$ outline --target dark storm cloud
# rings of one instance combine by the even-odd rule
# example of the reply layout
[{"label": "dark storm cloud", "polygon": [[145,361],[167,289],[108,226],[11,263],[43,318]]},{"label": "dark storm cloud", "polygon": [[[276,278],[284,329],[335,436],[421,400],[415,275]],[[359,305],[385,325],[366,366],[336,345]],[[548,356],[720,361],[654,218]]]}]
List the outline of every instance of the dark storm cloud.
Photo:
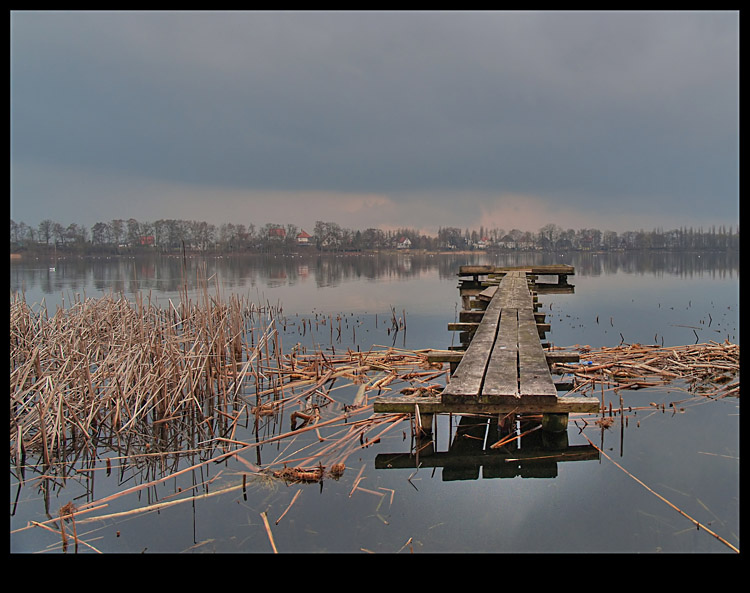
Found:
[{"label": "dark storm cloud", "polygon": [[738,191],[738,15],[734,13],[550,13],[546,12],[366,13],[187,12],[183,13],[13,13],[11,23],[11,158],[208,187],[397,193],[401,196],[460,192],[532,194],[565,201],[570,207],[585,208],[615,200],[614,213],[626,196],[634,208],[657,199],[701,209],[708,196],[720,196],[726,216],[734,215]]}]

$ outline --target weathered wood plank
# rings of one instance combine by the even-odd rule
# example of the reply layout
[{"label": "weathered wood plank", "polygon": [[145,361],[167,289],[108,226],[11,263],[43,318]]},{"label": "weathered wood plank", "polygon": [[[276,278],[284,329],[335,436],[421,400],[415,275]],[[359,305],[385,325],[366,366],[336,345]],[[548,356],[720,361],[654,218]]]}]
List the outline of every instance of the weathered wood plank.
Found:
[{"label": "weathered wood plank", "polygon": [[533,314],[525,310],[519,310],[518,315],[519,355],[519,384],[521,397],[529,396],[556,397],[557,391],[552,380],[545,354],[541,346]]},{"label": "weathered wood plank", "polygon": [[489,356],[496,338],[501,309],[498,302],[493,299],[488,307],[481,323],[475,332],[472,340],[450,381],[443,393],[444,398],[459,397],[457,398],[476,397],[480,393]]},{"label": "weathered wood plank", "polygon": [[518,266],[502,267],[498,267],[490,265],[470,265],[460,266],[458,276],[470,276],[477,275],[498,274],[510,272],[527,272],[534,275],[574,275],[575,271],[574,266],[563,264],[550,264],[546,265]]},{"label": "weathered wood plank", "polygon": [[473,404],[470,408],[462,401],[446,401],[438,395],[436,396],[382,396],[375,399],[373,403],[373,411],[380,413],[414,413],[415,404],[419,406],[420,413],[424,414],[435,413],[453,413],[458,414],[471,412],[493,414],[506,414],[511,412],[540,414],[549,413],[598,413],[600,409],[600,402],[596,397],[568,396],[553,398],[530,398],[526,399],[506,398],[498,398],[494,401],[485,403],[479,402]]},{"label": "weathered wood plank", "polygon": [[[459,323],[480,323],[485,311],[478,310],[461,310],[459,313]],[[546,316],[546,312],[534,312],[534,317],[538,324],[541,324],[545,323]]]},{"label": "weathered wood plank", "polygon": [[470,323],[479,323],[483,319],[484,311],[463,310],[459,312],[459,322]]},{"label": "weathered wood plank", "polygon": [[[477,330],[481,322],[452,322],[447,325],[448,331],[473,332]],[[547,332],[551,331],[551,324],[547,323],[535,322],[540,339]]]},{"label": "weathered wood plank", "polygon": [[[442,351],[438,350],[427,353],[427,361],[433,363],[459,363],[463,355],[463,351]],[[548,365],[559,363],[576,363],[580,362],[580,354],[572,352],[559,352],[555,351],[549,352],[545,351],[545,355]]]},{"label": "weathered wood plank", "polygon": [[470,332],[475,331],[480,326],[479,322],[456,322],[452,323],[448,323],[448,331],[466,331]]},{"label": "weathered wood plank", "polygon": [[580,356],[578,353],[570,352],[545,352],[545,356],[547,360],[548,364],[561,363],[576,363],[580,362]]},{"label": "weathered wood plank", "polygon": [[490,301],[494,296],[498,290],[499,286],[489,286],[481,291],[477,296],[478,300],[486,301]]},{"label": "weathered wood plank", "polygon": [[463,265],[465,266],[460,266],[458,275],[461,276],[479,275],[483,275],[488,274],[493,272],[495,267],[491,265]]},{"label": "weathered wood plank", "polygon": [[481,397],[481,401],[491,401],[496,397],[511,397],[515,398],[519,396],[518,373],[518,309],[504,308],[501,313],[498,335],[487,366]]},{"label": "weathered wood plank", "polygon": [[542,294],[574,294],[575,290],[575,286],[567,284],[536,284],[536,289],[537,293]]}]

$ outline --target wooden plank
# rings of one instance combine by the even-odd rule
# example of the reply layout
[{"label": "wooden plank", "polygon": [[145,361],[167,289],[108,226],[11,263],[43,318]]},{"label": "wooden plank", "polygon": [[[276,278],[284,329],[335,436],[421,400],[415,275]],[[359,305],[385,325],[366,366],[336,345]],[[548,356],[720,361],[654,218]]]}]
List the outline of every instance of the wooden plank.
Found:
[{"label": "wooden plank", "polygon": [[484,311],[463,310],[459,312],[459,322],[470,323],[474,322],[477,323],[481,322],[484,314]]},{"label": "wooden plank", "polygon": [[474,336],[450,381],[443,393],[443,398],[457,398],[476,397],[480,393],[489,356],[496,337],[500,314],[499,302],[493,299],[490,303],[480,324],[475,332]]},{"label": "wooden plank", "polygon": [[[427,353],[427,360],[431,363],[459,363],[463,356],[463,352],[451,351],[431,351]],[[578,360],[573,361],[571,360],[563,360],[561,359],[556,362],[578,362]]]},{"label": "wooden plank", "polygon": [[569,352],[545,352],[545,356],[547,360],[548,365],[556,363],[577,363],[580,361],[580,357],[579,353]]},{"label": "wooden plank", "polygon": [[501,308],[511,308],[515,309],[528,308],[532,308],[532,302],[530,293],[525,278],[513,275],[508,275],[501,284],[501,293],[499,294],[500,304]]},{"label": "wooden plank", "polygon": [[535,287],[539,294],[574,294],[575,290],[575,286],[566,284],[536,284]]},{"label": "wooden plank", "polygon": [[[480,326],[480,322],[471,322],[462,321],[458,322],[452,322],[447,324],[448,331],[473,332]],[[543,333],[551,331],[551,324],[536,321],[537,330],[541,338]]]},{"label": "wooden plank", "polygon": [[[459,313],[459,323],[480,323],[485,311],[478,310],[461,310]],[[534,317],[538,324],[542,324],[545,323],[546,316],[546,312],[535,312]]]},{"label": "wooden plank", "polygon": [[448,324],[448,331],[467,331],[469,332],[474,331],[479,327],[479,322],[456,322]]},{"label": "wooden plank", "polygon": [[513,266],[500,267],[489,265],[468,265],[460,266],[458,275],[462,276],[495,274],[499,274],[511,272],[527,272],[534,275],[575,275],[575,270],[574,266],[563,264],[548,264],[549,265]]},{"label": "wooden plank", "polygon": [[[464,352],[455,351],[433,351],[427,353],[427,361],[433,363],[446,363],[444,362],[456,363],[460,362]],[[572,352],[561,352],[554,351],[550,352],[545,352],[545,356],[549,365],[557,363],[576,363],[580,362],[580,354]]]},{"label": "wooden plank", "polygon": [[375,399],[373,403],[373,411],[379,413],[413,413],[415,405],[418,405],[421,414],[440,413],[452,413],[456,414],[467,413],[506,414],[511,412],[540,414],[577,413],[598,413],[600,409],[600,402],[596,397],[568,396],[549,398],[530,398],[526,399],[506,398],[498,398],[492,402],[477,402],[468,406],[460,400],[456,401],[446,401],[438,395],[436,396],[382,396]]},{"label": "wooden plank", "polygon": [[552,380],[545,354],[542,348],[532,313],[525,310],[519,310],[518,315],[519,355],[519,385],[521,397],[535,396],[544,397],[556,397],[557,391]]},{"label": "wooden plank", "polygon": [[493,298],[497,291],[499,287],[497,286],[489,286],[481,291],[477,296],[478,300],[489,301]]},{"label": "wooden plank", "polygon": [[496,397],[511,397],[515,398],[519,396],[518,373],[518,309],[504,308],[501,313],[498,335],[488,363],[482,394],[481,401],[492,401]]},{"label": "wooden plank", "polygon": [[482,275],[492,273],[495,267],[491,265],[463,265],[465,266],[460,266],[458,276]]}]

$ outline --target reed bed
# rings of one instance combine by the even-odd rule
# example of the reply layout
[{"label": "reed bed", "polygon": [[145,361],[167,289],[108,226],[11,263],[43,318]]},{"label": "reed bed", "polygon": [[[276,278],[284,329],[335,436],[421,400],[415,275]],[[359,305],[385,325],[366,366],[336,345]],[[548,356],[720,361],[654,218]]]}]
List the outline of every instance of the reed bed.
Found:
[{"label": "reed bed", "polygon": [[692,345],[667,347],[653,345],[627,344],[597,349],[578,347],[581,357],[581,363],[556,363],[553,367],[554,372],[571,374],[575,382],[575,391],[584,392],[588,389],[607,386],[619,389],[637,389],[662,385],[677,381],[683,382],[691,393],[712,397],[739,396],[739,345],[727,341],[720,343],[714,341]]},{"label": "reed bed", "polygon": [[[368,397],[397,388],[438,392],[448,371],[427,362],[427,352],[408,351],[391,346],[376,346],[366,352],[337,348],[308,350],[297,344],[285,353],[280,329],[285,322],[279,307],[259,306],[233,295],[227,301],[205,290],[194,303],[183,293],[179,303],[159,307],[141,294],[132,301],[118,295],[78,299],[50,315],[45,305],[29,306],[22,295],[11,296],[10,335],[10,456],[20,487],[33,475],[39,483],[50,520],[63,535],[64,523],[107,503],[93,496],[93,475],[99,470],[120,470],[120,484],[130,483],[133,473],[138,483],[112,496],[117,497],[140,491],[211,463],[232,462],[246,474],[291,483],[315,482],[342,477],[348,456],[371,445],[398,426],[409,415],[393,414],[373,415]],[[49,509],[49,491],[62,487],[70,476],[83,481],[88,490],[88,502],[56,512]],[[274,459],[261,460],[261,449],[270,443],[283,443],[272,448]],[[191,494],[187,489],[180,500],[188,500]],[[142,513],[149,505],[132,510]]]},{"label": "reed bed", "polygon": [[46,467],[84,448],[90,453],[103,444],[119,451],[145,451],[192,447],[230,429],[247,405],[239,396],[241,362],[247,365],[260,358],[265,342],[273,337],[272,331],[262,336],[253,350],[242,339],[248,321],[258,310],[234,297],[228,304],[213,301],[200,305],[160,308],[139,298],[135,303],[110,295],[97,299],[81,299],[49,316],[44,306],[34,310],[21,297],[11,300],[10,351],[10,390],[11,446],[19,460],[29,454],[37,454]]}]

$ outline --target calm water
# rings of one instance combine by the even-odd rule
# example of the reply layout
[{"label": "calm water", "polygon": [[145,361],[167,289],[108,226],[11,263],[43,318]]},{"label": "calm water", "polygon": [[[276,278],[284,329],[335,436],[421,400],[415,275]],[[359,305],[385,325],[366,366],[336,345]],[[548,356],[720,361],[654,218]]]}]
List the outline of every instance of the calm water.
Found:
[{"label": "calm water", "polygon": [[[409,451],[408,424],[347,460],[347,471],[339,481],[287,486],[269,481],[247,483],[247,488],[145,514],[81,525],[77,533],[102,552],[272,552],[260,513],[267,512],[279,552],[410,553],[469,552],[732,552],[727,546],[694,525],[631,476],[739,548],[739,399],[692,397],[677,384],[667,388],[622,392],[626,406],[653,408],[633,412],[609,430],[568,428],[569,447],[595,442],[610,458],[555,463],[534,472],[499,472],[488,462],[482,467],[454,467],[451,463],[381,469],[376,460]],[[681,345],[712,340],[739,343],[739,257],[714,254],[602,254],[491,256],[403,256],[254,257],[190,259],[184,277],[181,258],[59,260],[53,273],[46,260],[11,263],[11,292],[23,291],[28,304],[44,302],[51,311],[78,298],[119,292],[132,299],[137,293],[165,305],[178,298],[185,277],[195,296],[203,269],[224,297],[233,292],[282,309],[286,330],[283,343],[338,348],[389,345],[410,348],[447,348],[454,340],[446,325],[456,319],[460,306],[456,273],[460,265],[476,262],[503,265],[566,263],[576,266],[574,295],[542,295],[540,299],[553,329],[546,337],[556,345],[614,346],[623,343]],[[225,462],[112,503],[107,512],[125,511],[166,499],[177,490],[213,478],[212,490],[238,485],[243,467]],[[11,478],[11,530],[47,518],[38,483],[21,487]],[[37,528],[11,535],[11,552],[59,551],[59,536]],[[299,321],[317,316],[342,315],[346,328],[340,339],[331,338],[330,327],[302,334]],[[129,487],[115,471],[108,477],[98,471],[94,499]],[[75,480],[53,492],[49,507],[53,510],[83,494]],[[436,431],[437,451],[447,452],[455,426],[440,416]],[[393,313],[406,320],[406,330],[391,334],[388,321]],[[359,472],[368,491],[389,493],[386,497],[350,490]],[[283,445],[265,446],[262,458],[275,458]],[[651,405],[676,403],[680,413],[664,412]],[[301,489],[293,507],[278,525],[273,524]]]}]

